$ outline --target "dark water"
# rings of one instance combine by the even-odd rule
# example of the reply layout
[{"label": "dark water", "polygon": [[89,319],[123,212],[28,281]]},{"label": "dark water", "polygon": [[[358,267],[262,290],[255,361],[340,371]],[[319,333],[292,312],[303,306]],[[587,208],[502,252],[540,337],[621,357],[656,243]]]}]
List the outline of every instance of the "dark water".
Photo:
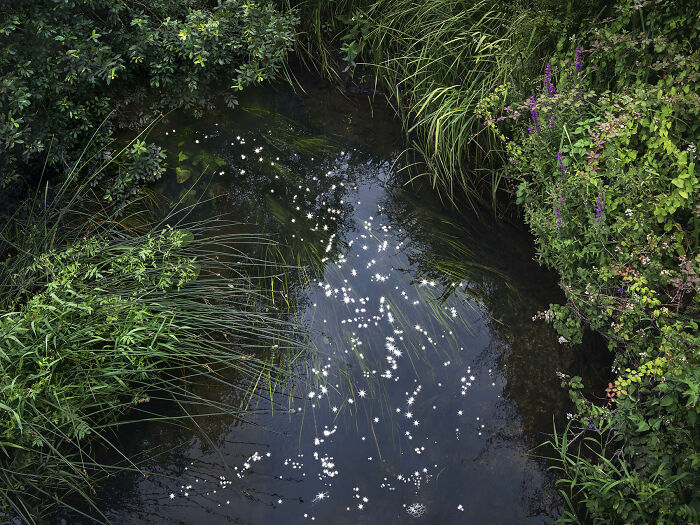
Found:
[{"label": "dark water", "polygon": [[[142,425],[124,437],[125,445],[151,454],[145,465],[155,475],[119,478],[110,484],[100,503],[114,523],[325,523],[538,523],[554,521],[559,501],[545,463],[527,455],[568,411],[566,392],[560,388],[555,371],[590,376],[591,349],[560,344],[551,328],[531,319],[559,296],[552,276],[534,264],[530,239],[514,228],[445,211],[431,191],[403,186],[391,168],[401,149],[401,133],[385,108],[368,100],[346,99],[333,91],[315,90],[303,95],[263,90],[246,95],[237,110],[221,109],[196,122],[177,114],[158,130],[174,167],[157,192],[186,204],[199,198],[218,197],[198,213],[236,218],[281,241],[280,256],[307,269],[306,279],[290,270],[288,300],[308,326],[312,348],[294,361],[295,380],[290,395],[275,394],[273,411],[250,416],[248,423],[214,416],[198,420],[199,429],[154,424]],[[239,393],[212,384],[207,394],[236,405],[243,402]]]}]

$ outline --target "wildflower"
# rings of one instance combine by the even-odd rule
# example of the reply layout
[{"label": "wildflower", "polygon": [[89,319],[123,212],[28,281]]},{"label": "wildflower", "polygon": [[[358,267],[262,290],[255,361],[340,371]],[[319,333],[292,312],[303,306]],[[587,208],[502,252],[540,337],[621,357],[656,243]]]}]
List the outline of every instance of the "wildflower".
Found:
[{"label": "wildflower", "polygon": [[538,111],[536,107],[536,96],[537,95],[533,94],[529,101],[531,116],[535,125],[534,128],[535,131],[539,131],[539,118]]},{"label": "wildflower", "polygon": [[603,204],[601,200],[599,195],[597,198],[596,196],[596,214],[595,218],[596,222],[600,222],[603,214],[603,212],[602,208]]},{"label": "wildflower", "polygon": [[563,153],[562,151],[558,151],[557,158],[559,165],[559,167],[563,174],[564,172],[565,174],[566,169],[563,163]]},{"label": "wildflower", "polygon": [[545,87],[548,92],[550,97],[555,94],[556,90],[551,80],[551,74],[552,72],[551,65],[548,63],[545,70],[544,79]]},{"label": "wildflower", "polygon": [[554,214],[555,212],[556,220],[556,224],[557,228],[561,228],[563,225],[563,221],[561,218],[560,212],[558,207],[555,207]]},{"label": "wildflower", "polygon": [[583,49],[581,46],[577,46],[576,50],[575,59],[575,68],[577,72],[580,72],[582,67],[582,53]]}]

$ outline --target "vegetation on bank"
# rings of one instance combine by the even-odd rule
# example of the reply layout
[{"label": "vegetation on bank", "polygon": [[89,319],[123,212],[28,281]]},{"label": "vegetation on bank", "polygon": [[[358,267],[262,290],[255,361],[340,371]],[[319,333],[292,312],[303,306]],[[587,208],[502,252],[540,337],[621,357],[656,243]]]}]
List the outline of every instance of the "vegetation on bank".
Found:
[{"label": "vegetation on bank", "polygon": [[[270,242],[250,234],[236,233],[237,227],[224,221],[188,222],[187,211],[152,224],[141,213],[118,219],[110,215],[86,183],[77,188],[66,184],[54,197],[43,195],[21,207],[16,216],[0,232],[0,308],[0,511],[30,523],[40,522],[65,507],[100,518],[99,507],[93,504],[94,485],[111,474],[126,469],[138,470],[138,460],[121,455],[117,430],[127,424],[156,418],[197,427],[196,415],[227,414],[240,418],[244,409],[197,395],[197,385],[213,381],[246,391],[253,384],[270,385],[285,374],[274,357],[296,346],[294,325],[271,306],[283,299],[284,287],[273,293],[266,285],[281,270],[268,263],[264,274],[251,275],[245,268],[260,265],[242,252],[246,244],[258,246]],[[254,388],[243,396],[249,400],[257,395]]]},{"label": "vegetation on bank", "polygon": [[540,260],[559,272],[567,302],[542,313],[571,344],[580,342],[584,323],[605,336],[616,358],[604,402],[578,396],[579,378],[562,378],[572,390],[578,413],[563,436],[557,437],[563,485],[581,506],[580,512],[572,501],[566,517],[573,520],[577,514],[594,523],[695,522],[700,514],[698,404],[700,377],[698,366],[700,303],[700,257],[697,249],[700,232],[700,179],[695,172],[700,115],[700,59],[696,45],[700,28],[698,10],[685,3],[626,3],[604,20],[596,21],[551,57],[528,97],[517,99],[503,90],[484,100],[486,122],[504,141],[508,157],[507,176],[517,187],[517,200],[536,239]]},{"label": "vegetation on bank", "polygon": [[568,301],[538,315],[555,325],[563,344],[578,344],[585,325],[605,335],[615,356],[609,387],[595,400],[581,396],[581,378],[562,375],[562,386],[569,388],[577,410],[566,429],[551,440],[561,454],[556,463],[566,504],[562,522],[627,523],[686,523],[700,520],[698,401],[700,378],[698,368],[700,301],[700,256],[697,249],[700,232],[700,181],[695,171],[700,120],[699,61],[700,9],[697,3],[666,0],[637,2],[623,1],[612,7],[603,2],[527,5],[516,2],[366,0],[325,2],[302,0],[299,7],[314,15],[301,18],[314,21],[303,48],[324,67],[353,72],[358,84],[363,74],[373,74],[394,103],[413,151],[433,185],[453,202],[485,203],[500,192],[517,202],[536,239],[540,261],[558,272]]},{"label": "vegetation on bank", "polygon": [[199,397],[196,385],[209,380],[244,389],[285,374],[277,364],[287,348],[297,347],[294,325],[272,305],[283,303],[284,284],[268,289],[270,280],[285,271],[270,262],[256,261],[245,255],[245,244],[263,245],[270,241],[239,233],[239,227],[218,220],[204,224],[188,220],[189,207],[160,220],[146,212],[136,213],[139,188],[163,175],[165,152],[142,137],[126,145],[113,142],[119,127],[142,128],[163,112],[182,106],[196,113],[206,110],[217,95],[234,105],[237,91],[278,75],[293,39],[295,18],[276,9],[271,2],[176,0],[136,3],[125,0],[89,0],[82,2],[19,1],[3,2],[0,8],[0,330],[0,516],[36,523],[67,510],[100,519],[100,509],[92,501],[97,483],[118,470],[138,468],[138,460],[121,455],[117,430],[125,424],[151,418],[197,426],[193,411],[241,416],[242,408]]},{"label": "vegetation on bank", "polygon": [[[200,400],[188,386],[206,377],[229,382],[227,369],[253,376],[273,373],[264,350],[292,345],[289,324],[267,312],[263,286],[231,259],[239,238],[223,225],[180,224],[169,228],[131,214],[127,204],[140,187],[163,174],[163,151],[141,139],[124,148],[110,143],[118,126],[140,126],[177,105],[204,112],[219,93],[233,106],[236,91],[279,74],[293,42],[304,58],[335,78],[386,91],[404,125],[414,174],[428,176],[441,195],[456,204],[501,206],[508,198],[517,202],[537,241],[541,261],[560,273],[568,302],[540,314],[558,329],[565,344],[576,344],[585,325],[603,333],[616,357],[609,386],[596,400],[582,397],[580,378],[561,376],[578,409],[567,429],[552,440],[561,453],[557,464],[567,505],[562,522],[697,522],[700,518],[698,435],[698,312],[700,208],[697,161],[700,9],[696,2],[673,0],[554,2],[435,0],[286,0],[270,1],[158,0],[145,6],[124,0],[89,0],[82,2],[9,1],[0,6],[0,167],[3,184],[34,194],[41,173],[67,180],[62,186],[47,185],[0,226],[0,492],[4,512],[35,521],[58,505],[72,505],[68,493],[90,499],[91,485],[109,473],[100,456],[115,447],[114,430],[130,410],[156,418],[149,401],[161,398],[186,404],[207,402],[214,411],[231,411],[214,400]],[[295,40],[294,26],[301,19],[304,32]],[[134,467],[125,457],[120,468]]]}]

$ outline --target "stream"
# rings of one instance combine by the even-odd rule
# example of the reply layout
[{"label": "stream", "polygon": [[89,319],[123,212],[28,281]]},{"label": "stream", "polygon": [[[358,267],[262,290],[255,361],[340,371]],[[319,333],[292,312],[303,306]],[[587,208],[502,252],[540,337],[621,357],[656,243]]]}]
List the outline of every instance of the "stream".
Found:
[{"label": "stream", "polygon": [[[241,95],[237,108],[218,107],[198,121],[175,112],[150,135],[167,149],[171,168],[155,190],[166,201],[212,199],[196,209],[202,217],[224,215],[246,224],[243,228],[267,234],[280,243],[280,258],[306,271],[290,270],[288,300],[308,332],[309,350],[289,361],[296,379],[275,393],[267,411],[263,403],[243,421],[225,417],[198,418],[199,430],[152,422],[134,426],[123,439],[125,448],[150,452],[145,466],[153,476],[117,475],[100,495],[102,512],[114,523],[155,524],[267,524],[502,523],[552,523],[561,504],[553,475],[533,449],[548,438],[555,420],[561,425],[571,407],[556,372],[583,376],[589,384],[599,383],[601,347],[592,343],[574,348],[560,342],[551,327],[532,317],[562,297],[554,275],[536,265],[532,241],[525,231],[487,217],[446,209],[430,188],[404,184],[395,163],[403,148],[401,129],[378,99],[348,98],[329,88],[310,88],[303,95],[286,89],[260,88]],[[207,394],[237,406],[245,402],[241,392],[211,384]]]}]

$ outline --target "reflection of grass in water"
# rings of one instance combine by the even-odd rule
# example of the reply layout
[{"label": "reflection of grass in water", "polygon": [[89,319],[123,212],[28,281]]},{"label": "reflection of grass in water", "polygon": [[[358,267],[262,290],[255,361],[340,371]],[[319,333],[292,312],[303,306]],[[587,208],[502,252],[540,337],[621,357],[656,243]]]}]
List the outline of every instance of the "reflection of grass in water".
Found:
[{"label": "reflection of grass in water", "polygon": [[402,189],[392,188],[392,198],[386,200],[386,209],[392,222],[403,225],[406,233],[402,238],[406,243],[409,261],[417,267],[417,276],[438,282],[442,287],[441,299],[446,300],[457,288],[452,283],[465,282],[469,288],[469,292],[475,299],[484,300],[488,291],[484,288],[486,281],[497,280],[510,287],[508,275],[494,266],[480,262],[481,256],[475,252],[474,248],[483,242],[483,230],[477,234],[467,229],[457,221],[448,218],[436,203],[431,206],[420,200],[411,192]]},{"label": "reflection of grass in water", "polygon": [[[459,350],[459,336],[470,330],[469,321],[463,311],[475,308],[474,302],[460,294],[451,300],[459,314],[454,317],[444,304],[446,299],[429,286],[417,285],[409,289],[418,295],[419,306],[408,303],[403,297],[394,297],[390,286],[382,304],[384,311],[379,329],[371,326],[370,330],[382,330],[381,344],[376,336],[368,335],[371,343],[384,345],[388,336],[396,338],[395,345],[404,354],[397,360],[398,368],[394,373],[399,375],[412,374],[423,382],[435,374],[436,354],[449,360],[453,358]],[[327,378],[317,373],[326,362],[329,351],[322,351],[309,365],[313,382],[310,387],[316,392],[324,385],[333,396],[340,398],[335,420],[344,415],[346,423],[358,424],[357,417],[364,415],[380,455],[382,445],[375,439],[372,417],[380,415],[382,422],[390,424],[393,446],[400,449],[403,438],[399,422],[401,416],[396,415],[391,386],[392,380],[381,376],[390,366],[385,357],[390,353],[360,346],[360,341],[369,342],[361,330],[355,337],[352,329],[342,325],[335,349],[341,356],[348,356],[346,363],[359,368],[360,373],[352,373],[342,363],[334,362],[333,374]],[[358,404],[362,402],[358,395],[359,390],[365,390],[367,397],[379,411],[374,413],[360,411]],[[433,340],[428,341],[426,336],[415,331],[416,313],[422,327]],[[332,405],[327,395],[323,406],[327,410]],[[370,236],[376,240],[381,241],[374,231],[369,231]],[[379,296],[373,298],[379,307]],[[388,322],[390,312],[393,323]],[[350,354],[343,354],[346,347]],[[307,410],[312,402],[306,402]]]},{"label": "reflection of grass in water", "polygon": [[442,284],[444,298],[452,294],[451,282],[463,282],[469,295],[476,299],[487,314],[484,318],[492,339],[487,353],[496,357],[501,372],[506,379],[503,396],[515,402],[528,438],[549,430],[552,416],[561,417],[568,409],[569,401],[555,374],[555,370],[568,371],[575,370],[572,375],[584,375],[587,384],[601,383],[595,374],[596,360],[586,356],[597,352],[582,352],[559,346],[552,328],[532,321],[532,315],[547,307],[549,302],[557,299],[557,290],[547,273],[538,269],[531,259],[533,253],[523,250],[531,247],[508,230],[504,231],[491,224],[480,222],[477,228],[462,226],[455,221],[441,217],[432,208],[428,209],[409,194],[401,190],[399,199],[387,199],[386,208],[394,223],[406,225],[408,257],[417,266],[418,274]]},{"label": "reflection of grass in water", "polygon": [[261,107],[246,107],[242,109],[262,120],[267,128],[274,129],[274,133],[266,134],[261,134],[262,139],[280,152],[294,153],[312,156],[320,156],[326,154],[334,153],[338,148],[328,137],[320,135],[316,136],[307,136],[307,131],[297,122],[282,115]]},{"label": "reflection of grass in water", "polygon": [[[336,242],[330,253],[325,253],[325,241],[334,233],[339,240],[346,225],[334,222],[323,216],[325,209],[313,201],[296,201],[304,207],[298,214],[289,206],[298,184],[313,188],[312,197],[331,197],[330,186],[344,179],[320,177],[330,168],[350,164],[353,160],[345,157],[329,161],[328,153],[336,150],[324,137],[304,137],[308,132],[292,120],[259,108],[248,108],[248,112],[259,118],[271,132],[259,136],[288,154],[290,158],[272,163],[257,163],[257,156],[251,159],[257,168],[248,170],[260,183],[256,188],[255,203],[265,210],[265,216],[260,219],[265,229],[284,240],[284,245],[266,246],[255,253],[259,259],[270,261],[286,270],[268,279],[264,286],[272,290],[284,289],[286,294],[276,294],[270,309],[303,309],[305,291],[311,276],[323,276],[327,259],[334,260],[342,248],[342,242]],[[325,347],[320,345],[306,353],[305,358],[291,363],[309,382],[285,383],[286,375],[278,384],[266,377],[267,397],[288,387],[292,390],[286,401],[288,408],[301,397],[308,406],[307,392],[312,389],[318,391],[321,386],[326,387],[331,395],[339,399],[338,413],[357,417],[358,411],[349,409],[348,399],[358,400],[359,385],[353,372],[334,363],[333,376],[326,378],[311,371],[324,365]],[[473,258],[465,246],[456,238],[446,240],[451,256],[444,256],[444,266],[440,268],[437,253],[429,278],[441,284],[446,292],[441,296],[427,287],[414,287],[420,299],[421,323],[435,337],[455,324],[442,304],[449,299],[454,289],[452,285],[464,265],[469,265]],[[387,297],[395,317],[394,328],[403,330],[406,336],[406,351],[401,370],[422,377],[435,359],[434,352],[456,351],[458,345],[455,339],[446,335],[447,344],[436,349],[429,344],[423,345],[414,331],[410,306],[405,310],[401,300]],[[398,440],[398,423],[391,405],[389,386],[385,381],[370,375],[365,388],[381,407],[382,419],[394,421],[395,436]],[[384,371],[383,352],[360,359],[361,348],[351,345],[350,359],[355,367],[358,362],[363,372]],[[344,346],[350,341],[351,330],[342,327],[343,335],[337,343]],[[317,221],[332,227],[327,231],[307,231]],[[292,162],[291,154],[318,155],[314,163],[304,157]],[[304,219],[304,210],[313,212],[314,219],[309,225]],[[464,325],[454,331],[468,329],[466,317],[456,320]],[[322,406],[329,411],[331,399],[326,395]],[[425,219],[446,221],[438,213]],[[336,201],[343,197],[344,190],[331,198]],[[377,231],[368,231],[371,237],[378,241]],[[312,175],[318,175],[322,182],[312,180]],[[336,349],[342,355],[345,346]],[[443,226],[448,230],[453,226],[447,223]],[[255,390],[255,380],[249,386]],[[279,182],[273,181],[276,174]],[[414,280],[419,282],[421,274]]]}]

